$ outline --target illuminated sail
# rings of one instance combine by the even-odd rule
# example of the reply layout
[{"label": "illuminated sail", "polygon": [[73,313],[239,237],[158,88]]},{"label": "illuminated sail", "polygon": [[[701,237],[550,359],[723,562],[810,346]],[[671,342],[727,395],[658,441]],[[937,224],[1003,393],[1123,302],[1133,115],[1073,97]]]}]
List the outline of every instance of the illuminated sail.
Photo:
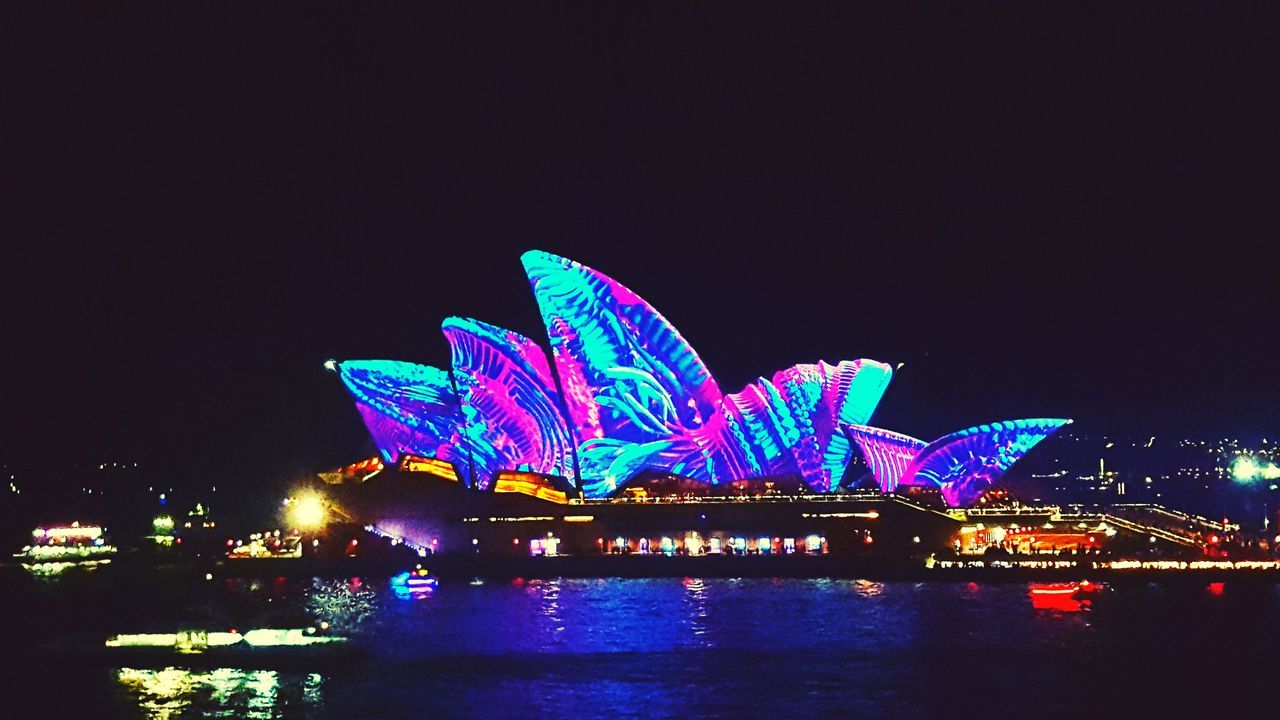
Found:
[{"label": "illuminated sail", "polygon": [[452,372],[394,361],[350,361],[336,365],[383,457],[392,463],[405,456],[452,463],[465,484],[488,490],[499,473],[528,473],[567,480],[589,497],[607,496],[640,472],[658,471],[713,485],[751,478],[797,477],[815,491],[828,492],[840,487],[856,443],[885,492],[909,484],[935,484],[952,505],[970,502],[1036,444],[1068,421],[1050,419],[1009,421],[970,428],[926,444],[911,437],[866,426],[892,378],[891,366],[868,359],[798,364],[757,380],[739,392],[725,395],[694,349],[662,315],[628,288],[594,269],[549,253],[533,251],[521,256],[549,337],[553,367],[536,342],[500,327],[465,318],[447,318],[442,328],[452,351]]},{"label": "illuminated sail", "polygon": [[1066,419],[1041,418],[1005,421],[975,426],[949,434],[929,444],[913,461],[907,471],[908,481],[931,482],[940,487],[944,498],[949,505],[963,507],[972,503],[1031,449],[1070,421]]},{"label": "illuminated sail", "polygon": [[909,436],[881,429],[862,426],[850,426],[845,428],[861,448],[865,459],[883,490],[888,493],[903,485],[937,485],[949,506],[964,507],[973,502],[1037,444],[1071,421],[1064,419],[1042,418],[1004,421],[976,426],[952,433],[927,444]]},{"label": "illuminated sail", "polygon": [[865,360],[792,366],[727,398],[690,344],[648,303],[612,278],[579,263],[543,252],[530,252],[522,256],[549,336],[579,450],[582,477],[600,479],[587,494],[608,493],[642,469],[658,469],[713,484],[744,477],[798,474],[816,490],[826,491],[839,482],[850,457],[851,445],[838,428],[840,422],[866,422],[892,376],[889,366]]},{"label": "illuminated sail", "polygon": [[664,462],[678,463],[697,454],[697,448],[680,439],[703,426],[720,411],[722,394],[711,374],[696,353],[669,322],[640,297],[613,279],[571,260],[535,250],[521,256],[550,339],[550,343],[574,436],[579,445],[579,467],[584,478],[600,478],[602,487],[614,486],[627,479],[617,473],[636,467],[641,455],[665,458]]},{"label": "illuminated sail", "polygon": [[569,436],[558,405],[558,394],[543,350],[531,340],[517,333],[472,319],[448,317],[441,326],[452,351],[452,366],[475,470],[475,485],[482,489],[488,488],[498,470],[516,470],[572,478],[572,460]]},{"label": "illuminated sail", "polygon": [[724,462],[729,468],[727,479],[748,476],[799,475],[814,490],[825,492],[839,485],[851,457],[852,447],[839,428],[841,422],[867,422],[884,392],[893,373],[889,365],[864,359],[831,365],[824,362],[797,365],[778,372],[769,380],[761,378],[741,392],[729,395],[725,401],[724,442],[717,443],[731,459]]},{"label": "illuminated sail", "polygon": [[467,448],[462,441],[462,417],[458,399],[450,383],[448,374],[437,368],[399,361],[377,360],[360,360],[340,362],[337,366],[340,377],[355,399],[357,408],[376,445],[387,462],[394,465],[403,454],[452,462],[464,481],[469,483]]},{"label": "illuminated sail", "polygon": [[862,425],[850,425],[845,429],[859,447],[882,492],[894,492],[902,482],[907,470],[911,463],[927,445],[925,442],[904,434]]}]

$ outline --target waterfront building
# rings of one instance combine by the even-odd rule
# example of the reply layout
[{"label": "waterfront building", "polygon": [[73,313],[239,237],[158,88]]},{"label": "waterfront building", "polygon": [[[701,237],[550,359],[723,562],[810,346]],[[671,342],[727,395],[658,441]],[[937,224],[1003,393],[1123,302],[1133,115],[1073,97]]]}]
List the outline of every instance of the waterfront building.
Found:
[{"label": "waterfront building", "polygon": [[849,489],[848,468],[864,458],[882,492],[915,487],[937,489],[950,507],[966,507],[992,487],[1015,462],[1068,421],[1059,419],[1016,420],[978,425],[929,443],[867,426],[894,373],[889,364],[867,358],[799,364],[760,378],[737,393],[725,393],[695,350],[667,320],[637,294],[601,272],[560,256],[533,250],[522,257],[547,332],[552,362],[537,341],[469,317],[445,319],[442,329],[452,351],[449,370],[389,359],[330,362],[350,392],[384,462],[396,467],[406,463],[478,493],[520,493],[551,500],[616,498],[635,491],[635,480],[656,474],[718,492],[789,487],[803,494],[835,494]]}]

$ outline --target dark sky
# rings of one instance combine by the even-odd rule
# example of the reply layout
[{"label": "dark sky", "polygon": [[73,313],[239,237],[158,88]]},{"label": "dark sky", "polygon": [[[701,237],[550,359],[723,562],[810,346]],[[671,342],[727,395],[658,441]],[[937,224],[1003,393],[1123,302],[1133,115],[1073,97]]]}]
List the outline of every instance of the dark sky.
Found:
[{"label": "dark sky", "polygon": [[739,3],[421,4],[401,14],[348,5],[114,3],[91,5],[8,4],[0,13],[0,232],[3,242],[3,458],[25,462],[47,458],[184,460],[192,475],[278,475],[353,460],[367,447],[358,419],[324,359],[382,357],[447,364],[439,320],[467,314],[539,337],[541,329],[518,255],[531,247],[565,254],[619,278],[661,310],[700,352],[727,392],[794,362],[866,356],[906,364],[882,405],[878,423],[927,438],[972,423],[1019,416],[1070,416],[1096,427],[1148,432],[1267,433],[1277,429],[1276,266],[1268,251],[1280,235],[1280,18],[1260,6],[1184,3],[1068,5],[932,3],[894,11],[846,3]]}]

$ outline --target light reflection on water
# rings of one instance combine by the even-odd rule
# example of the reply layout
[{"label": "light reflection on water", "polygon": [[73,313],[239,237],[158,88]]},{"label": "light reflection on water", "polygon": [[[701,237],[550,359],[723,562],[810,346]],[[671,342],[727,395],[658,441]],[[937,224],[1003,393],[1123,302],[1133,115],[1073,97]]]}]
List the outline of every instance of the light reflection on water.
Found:
[{"label": "light reflection on water", "polygon": [[561,591],[561,578],[531,581],[527,586],[529,590],[539,601],[539,612],[546,621],[545,627],[550,631],[553,641],[560,641],[566,628],[562,610],[559,603]]},{"label": "light reflection on water", "polygon": [[707,620],[708,616],[706,584],[699,578],[684,578],[683,582],[686,592],[684,598],[689,629],[692,634],[697,640],[699,646],[709,648],[714,645],[708,631]]},{"label": "light reflection on water", "polygon": [[167,720],[190,717],[230,716],[254,719],[278,717],[281,710],[292,709],[303,711],[321,709],[323,677],[315,673],[283,675],[273,670],[248,670],[225,668],[203,671],[170,667],[163,669],[121,668],[115,671],[116,680],[129,705],[135,707],[149,720]]},{"label": "light reflection on water", "polygon": [[[482,583],[444,580],[434,593],[417,598],[397,598],[385,581],[349,579],[228,586],[227,597],[268,605],[292,604],[349,637],[368,653],[365,659],[312,674],[245,670],[118,670],[114,678],[121,704],[140,717],[163,719],[206,717],[384,717],[431,708],[435,717],[480,716],[509,717],[536,701],[540,717],[686,717],[709,714],[724,717],[883,714],[936,717],[949,711],[948,698],[964,696],[984,673],[1007,682],[1003,694],[983,696],[994,710],[1052,705],[1061,709],[1086,710],[1102,697],[1108,677],[1176,683],[1183,664],[1164,661],[1222,646],[1260,646],[1280,637],[1280,599],[1271,591],[1255,594],[1138,586],[1116,592],[1081,613],[1034,607],[1026,584],[999,585],[877,582],[854,580],[749,580],[674,578],[649,580],[561,579]],[[1144,645],[1154,653],[1151,667],[1132,666],[1122,659]],[[919,690],[927,677],[930,695]]]},{"label": "light reflection on water", "polygon": [[885,592],[885,587],[883,583],[864,580],[854,580],[853,587],[856,594],[865,598],[873,598],[881,595]]},{"label": "light reflection on water", "polygon": [[315,578],[303,593],[305,608],[316,623],[327,622],[334,633],[343,635],[354,632],[376,620],[376,616],[387,598],[387,591],[376,583],[357,578],[342,580],[331,580]]}]

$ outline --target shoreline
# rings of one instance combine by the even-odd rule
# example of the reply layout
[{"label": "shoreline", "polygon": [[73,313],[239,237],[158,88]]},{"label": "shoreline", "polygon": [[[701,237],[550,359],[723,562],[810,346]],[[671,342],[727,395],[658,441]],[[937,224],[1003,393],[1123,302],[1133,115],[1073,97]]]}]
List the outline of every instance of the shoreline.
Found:
[{"label": "shoreline", "polygon": [[[1228,582],[1233,584],[1280,585],[1280,567],[1192,567],[1173,569],[1093,567],[1102,560],[1079,559],[1074,566],[1044,567],[992,566],[1024,559],[987,558],[937,563],[934,567],[926,567],[923,558],[855,556],[621,556],[496,557],[444,555],[424,558],[383,557],[373,558],[278,558],[226,560],[200,559],[185,562],[155,563],[127,558],[83,572],[124,578],[163,575],[195,581],[210,575],[215,579],[390,577],[419,563],[442,580],[479,579],[498,581],[561,578],[587,579],[704,578],[852,579],[901,582],[949,582],[1014,583],[1092,580],[1116,584],[1154,583],[1201,584]],[[18,563],[0,563],[0,573],[28,574]]]},{"label": "shoreline", "polygon": [[[923,558],[848,557],[834,556],[725,556],[676,557],[656,556],[571,556],[530,558],[441,556],[416,560],[442,580],[469,579],[507,580],[526,579],[571,578],[629,579],[694,577],[701,578],[856,579],[876,581],[1017,583],[1028,582],[1057,582],[1087,579],[1116,583],[1178,583],[1247,582],[1253,584],[1280,584],[1280,569],[1220,568],[1157,569],[1092,567],[1092,560],[1082,560],[1074,567],[991,567],[986,559],[981,567],[973,565],[925,567]],[[222,562],[209,571],[220,577],[339,577],[391,575],[416,563],[378,561],[258,559]]]}]

